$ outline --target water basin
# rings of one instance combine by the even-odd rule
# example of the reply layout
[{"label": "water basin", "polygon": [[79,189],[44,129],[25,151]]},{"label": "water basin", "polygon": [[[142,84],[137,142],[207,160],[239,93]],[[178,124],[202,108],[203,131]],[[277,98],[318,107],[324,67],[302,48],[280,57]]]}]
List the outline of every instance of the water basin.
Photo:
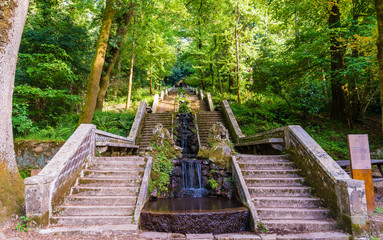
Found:
[{"label": "water basin", "polygon": [[237,200],[212,197],[204,197],[202,198],[177,198],[150,200],[145,206],[141,213],[140,221],[141,229],[149,231],[185,233],[211,233],[216,234],[238,232],[249,230],[250,211]]}]

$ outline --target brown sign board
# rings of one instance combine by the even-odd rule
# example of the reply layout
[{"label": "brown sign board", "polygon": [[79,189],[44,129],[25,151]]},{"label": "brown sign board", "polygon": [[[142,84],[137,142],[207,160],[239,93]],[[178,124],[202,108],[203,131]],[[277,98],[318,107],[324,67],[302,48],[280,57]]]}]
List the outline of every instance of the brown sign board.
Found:
[{"label": "brown sign board", "polygon": [[369,145],[368,139],[368,135],[366,134],[359,134],[361,135],[351,134],[353,135],[348,135],[348,141],[350,154],[351,164],[352,169],[371,169],[371,163]]},{"label": "brown sign board", "polygon": [[350,153],[351,171],[353,179],[363,180],[365,184],[365,188],[367,205],[367,209],[369,213],[373,212],[375,210],[374,191],[372,176],[372,172],[370,154],[368,138],[368,135],[364,134],[359,135],[348,135],[348,145]]}]

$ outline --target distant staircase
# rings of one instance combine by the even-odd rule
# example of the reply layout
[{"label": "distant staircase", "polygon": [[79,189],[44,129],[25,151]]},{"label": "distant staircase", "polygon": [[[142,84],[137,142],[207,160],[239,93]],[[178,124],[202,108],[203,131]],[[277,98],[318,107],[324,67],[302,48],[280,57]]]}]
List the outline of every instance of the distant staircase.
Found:
[{"label": "distant staircase", "polygon": [[[304,185],[304,178],[299,176],[299,171],[286,155],[248,155],[238,154],[237,159],[250,194],[258,214],[260,220],[264,226],[269,232],[286,233],[319,232],[339,231],[339,227],[336,221],[331,218],[329,210],[322,207],[322,203],[320,199],[313,197],[310,187]],[[343,239],[348,239],[348,234],[337,233]],[[331,237],[327,239],[336,239]]]},{"label": "distant staircase", "polygon": [[155,126],[155,125],[159,123],[163,125],[163,127],[167,129],[171,132],[172,130],[172,112],[165,112],[163,113],[147,113],[145,114],[140,133],[138,137],[137,145],[139,145],[139,151],[142,151],[146,149],[149,145],[150,140],[153,134],[153,130]]},{"label": "distant staircase", "polygon": [[[209,131],[210,129],[215,123],[220,122],[224,125],[226,129],[229,129],[227,124],[220,111],[201,111],[196,113],[197,117],[197,121],[200,140],[201,142],[201,146],[203,146],[207,147],[209,143],[208,141]],[[230,139],[232,140],[231,137],[230,135]]]},{"label": "distant staircase", "polygon": [[64,203],[55,209],[57,213],[51,218],[51,225],[79,226],[80,225],[111,225],[132,224],[133,216],[142,177],[145,166],[145,162],[143,158],[136,156],[130,156],[128,157],[97,157],[90,167],[83,172],[82,176],[77,179],[76,183],[71,189],[71,194],[65,197]]}]

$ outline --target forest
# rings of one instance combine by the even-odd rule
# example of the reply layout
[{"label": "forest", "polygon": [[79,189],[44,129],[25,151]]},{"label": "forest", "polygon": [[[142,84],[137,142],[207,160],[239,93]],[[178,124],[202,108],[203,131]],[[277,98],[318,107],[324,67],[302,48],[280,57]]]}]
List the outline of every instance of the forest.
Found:
[{"label": "forest", "polygon": [[12,120],[15,139],[66,140],[80,123],[93,123],[100,129],[124,136],[128,135],[139,102],[144,100],[151,104],[153,95],[181,80],[190,85],[211,93],[215,104],[225,99],[229,101],[243,132],[247,135],[287,125],[302,125],[334,159],[348,159],[347,133],[369,133],[371,150],[375,158],[383,158],[382,109],[383,76],[379,76],[378,46],[379,32],[383,32],[377,21],[377,9],[373,0],[257,0],[156,0],[31,0],[19,50],[15,79]]}]

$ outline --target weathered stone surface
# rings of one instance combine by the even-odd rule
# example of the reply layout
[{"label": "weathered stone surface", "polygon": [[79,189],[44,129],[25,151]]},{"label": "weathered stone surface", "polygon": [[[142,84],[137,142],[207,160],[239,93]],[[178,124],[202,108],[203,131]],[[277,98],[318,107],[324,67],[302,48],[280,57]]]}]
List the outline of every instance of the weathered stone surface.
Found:
[{"label": "weathered stone surface", "polygon": [[50,141],[42,140],[44,141],[28,140],[18,140],[14,142],[14,146],[17,164],[19,169],[26,169],[31,167],[43,169],[47,164],[58,151],[66,141]]},{"label": "weathered stone surface", "polygon": [[38,175],[24,179],[25,187],[25,195],[26,213],[29,218],[37,218],[38,224],[47,224],[49,213],[56,204],[63,200],[64,196],[69,193],[70,187],[74,184],[77,177],[87,162],[91,162],[93,160],[95,153],[95,126],[90,124],[82,124],[72,135],[49,163]]},{"label": "weathered stone surface", "polygon": [[135,142],[139,132],[141,124],[142,124],[142,120],[146,111],[147,105],[145,101],[141,101],[139,106],[133,123],[128,137],[129,138],[133,140],[133,142]]},{"label": "weathered stone surface", "polygon": [[329,207],[334,215],[342,224],[344,228],[356,235],[363,234],[363,227],[368,219],[364,186],[363,182],[359,180],[353,180],[348,175],[300,126],[288,126],[285,130],[285,140],[286,146],[289,150],[291,156],[298,168],[301,169],[301,173],[306,179],[309,185],[315,188],[316,194],[324,200],[326,206]]},{"label": "weathered stone surface", "polygon": [[233,113],[227,100],[223,100],[222,103],[222,111],[225,117],[229,124],[229,130],[234,138],[234,140],[237,144],[238,143],[240,139],[245,137],[242,132],[236,119]]}]

